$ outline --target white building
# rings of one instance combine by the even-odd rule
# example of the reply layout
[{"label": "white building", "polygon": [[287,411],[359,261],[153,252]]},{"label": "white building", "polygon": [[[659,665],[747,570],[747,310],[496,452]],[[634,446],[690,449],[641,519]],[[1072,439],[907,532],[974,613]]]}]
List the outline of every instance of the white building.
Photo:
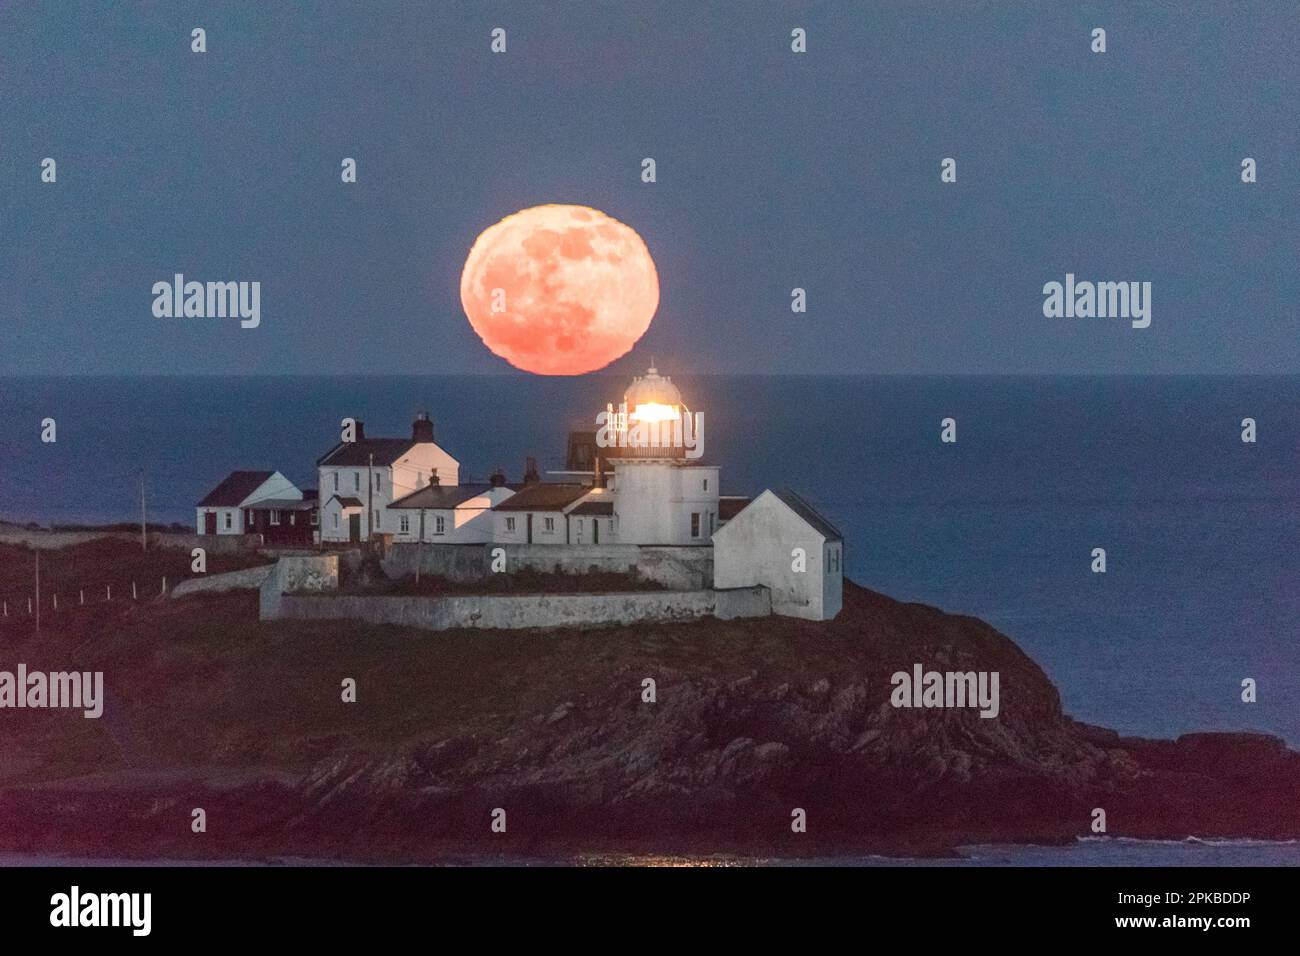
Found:
[{"label": "white building", "polygon": [[275,499],[302,501],[304,493],[278,471],[233,471],[198,503],[196,510],[196,530],[198,534],[234,535],[247,533],[247,510],[260,501]]},{"label": "white building", "polygon": [[356,421],[354,442],[341,442],[319,459],[320,535],[324,542],[368,541],[372,534],[397,534],[399,516],[387,510],[390,504],[435,481],[441,486],[456,486],[459,482],[459,462],[434,442],[433,422],[422,411],[414,421],[410,438],[369,438],[364,435],[364,423]]},{"label": "white building", "polygon": [[645,545],[708,545],[718,525],[720,467],[678,458],[654,459],[638,458],[614,458],[613,510],[618,543]]},{"label": "white building", "polygon": [[501,543],[528,544],[571,544],[569,514],[586,500],[610,495],[606,489],[581,484],[532,482],[524,485],[512,496],[493,508],[494,524],[493,541]]},{"label": "white building", "polygon": [[424,542],[461,544],[490,542],[494,540],[495,517],[491,509],[515,494],[515,489],[507,486],[503,475],[493,474],[490,484],[428,485],[390,504],[384,522],[394,526],[394,540],[398,542]]},{"label": "white building", "polygon": [[590,545],[613,544],[619,542],[614,511],[614,494],[602,493],[589,496],[570,508],[566,515],[568,523],[568,538],[571,543],[577,545]]},{"label": "white building", "polygon": [[773,613],[815,620],[830,620],[841,610],[843,574],[843,538],[837,530],[793,491],[764,491],[714,533],[714,587],[729,588],[763,585],[771,590]]}]

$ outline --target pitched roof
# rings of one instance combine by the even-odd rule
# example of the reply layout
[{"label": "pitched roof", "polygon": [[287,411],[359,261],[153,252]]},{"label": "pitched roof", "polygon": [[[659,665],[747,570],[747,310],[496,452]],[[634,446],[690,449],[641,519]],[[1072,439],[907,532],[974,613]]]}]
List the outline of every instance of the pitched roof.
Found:
[{"label": "pitched roof", "polygon": [[256,489],[275,474],[273,471],[233,471],[197,504],[201,507],[236,507]]},{"label": "pitched roof", "polygon": [[510,498],[496,505],[493,511],[561,511],[566,507],[592,491],[591,487],[578,484],[537,483],[526,486]]},{"label": "pitched roof", "polygon": [[834,526],[801,497],[789,488],[783,488],[778,490],[771,490],[774,495],[789,507],[828,541],[843,540],[842,536],[838,529]]},{"label": "pitched roof", "polygon": [[352,497],[343,497],[336,494],[331,497],[328,501],[338,500],[343,508],[358,508],[362,507],[362,503],[358,498]]},{"label": "pitched roof", "polygon": [[613,500],[589,500],[583,502],[573,509],[569,514],[580,516],[613,516]]},{"label": "pitched roof", "polygon": [[724,521],[728,520],[737,514],[753,500],[748,497],[732,497],[719,497],[719,520]]},{"label": "pitched roof", "polygon": [[430,485],[419,489],[391,503],[388,507],[404,509],[427,509],[438,510],[453,509],[464,502],[489,492],[493,485],[477,483],[444,486],[440,485]]},{"label": "pitched roof", "polygon": [[318,466],[366,466],[370,464],[370,455],[374,456],[374,464],[381,466],[391,465],[418,442],[410,438],[364,438],[351,442],[341,442],[316,461]]},{"label": "pitched roof", "polygon": [[314,497],[301,499],[266,499],[258,501],[249,506],[254,510],[279,510],[304,511],[316,508],[318,503]]}]

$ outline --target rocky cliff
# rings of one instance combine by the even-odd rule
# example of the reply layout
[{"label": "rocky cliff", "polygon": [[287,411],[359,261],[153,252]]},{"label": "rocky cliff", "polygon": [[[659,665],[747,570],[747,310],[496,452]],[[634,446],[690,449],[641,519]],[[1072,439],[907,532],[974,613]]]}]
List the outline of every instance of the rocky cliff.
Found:
[{"label": "rocky cliff", "polygon": [[[1009,639],[984,623],[846,585],[845,608],[834,622],[710,620],[627,629],[533,632],[424,632],[343,622],[257,622],[255,598],[245,595],[202,596],[68,618],[38,640],[12,629],[4,635],[5,658],[37,666],[104,669],[109,703],[100,722],[60,713],[0,711],[0,848],[8,850],[186,858],[296,856],[358,860],[428,861],[494,854],[564,856],[591,852],[747,854],[942,854],[963,843],[1006,841],[1056,842],[1089,835],[1093,808],[1105,809],[1109,835],[1176,838],[1188,836],[1300,837],[1300,756],[1263,734],[1198,734],[1171,741],[1136,740],[1070,720],[1046,675]],[[927,669],[1000,672],[1000,714],[985,720],[974,710],[906,710],[890,706],[890,675],[919,663]],[[192,808],[206,810],[207,833],[191,832]],[[357,703],[339,699],[344,678],[357,680]],[[494,808],[506,810],[506,833],[489,828]],[[807,833],[791,832],[795,807],[806,812]],[[644,701],[646,678],[654,680],[655,702]]]}]

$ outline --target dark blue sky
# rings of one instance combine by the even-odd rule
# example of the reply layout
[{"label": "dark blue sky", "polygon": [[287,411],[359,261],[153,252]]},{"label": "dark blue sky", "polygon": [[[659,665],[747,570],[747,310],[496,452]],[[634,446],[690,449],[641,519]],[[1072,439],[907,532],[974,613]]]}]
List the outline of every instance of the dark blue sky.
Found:
[{"label": "dark blue sky", "polygon": [[[1300,231],[1300,3],[1057,4],[895,3],[691,3],[7,4],[0,10],[0,373],[428,373],[509,371],[478,342],[459,306],[458,275],[471,242],[482,229],[518,208],[545,202],[589,203],[630,224],[645,238],[661,272],[662,304],[646,338],[613,372],[658,361],[671,372],[1143,373],[1300,371],[1297,241]],[[177,272],[198,279],[261,281],[262,327],[243,331],[234,320],[156,320],[150,286]],[[1041,287],[1069,271],[1083,279],[1152,281],[1153,323],[1144,331],[1114,319],[1044,319]],[[941,185],[938,166],[946,155],[958,159],[958,183]],[[359,183],[339,182],[341,157],[358,159]],[[58,184],[39,183],[40,160],[58,159]],[[1108,29],[1108,53],[1089,52],[1091,27]],[[790,289],[808,289],[809,313],[791,314]],[[790,28],[807,29],[809,53],[790,53]],[[507,28],[508,53],[489,53],[489,31]],[[1242,185],[1239,162],[1256,158],[1260,182]],[[657,159],[658,183],[640,183],[640,159]],[[192,27],[207,29],[208,53],[189,52]]]}]

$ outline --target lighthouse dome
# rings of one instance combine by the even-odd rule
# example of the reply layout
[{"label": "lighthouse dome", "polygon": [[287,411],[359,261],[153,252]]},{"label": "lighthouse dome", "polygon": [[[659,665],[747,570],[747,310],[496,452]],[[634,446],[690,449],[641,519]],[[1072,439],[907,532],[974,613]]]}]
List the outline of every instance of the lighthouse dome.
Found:
[{"label": "lighthouse dome", "polygon": [[643,406],[680,406],[682,402],[680,391],[672,382],[670,377],[660,375],[655,367],[651,366],[645,376],[636,376],[624,395],[627,406],[631,411]]}]

